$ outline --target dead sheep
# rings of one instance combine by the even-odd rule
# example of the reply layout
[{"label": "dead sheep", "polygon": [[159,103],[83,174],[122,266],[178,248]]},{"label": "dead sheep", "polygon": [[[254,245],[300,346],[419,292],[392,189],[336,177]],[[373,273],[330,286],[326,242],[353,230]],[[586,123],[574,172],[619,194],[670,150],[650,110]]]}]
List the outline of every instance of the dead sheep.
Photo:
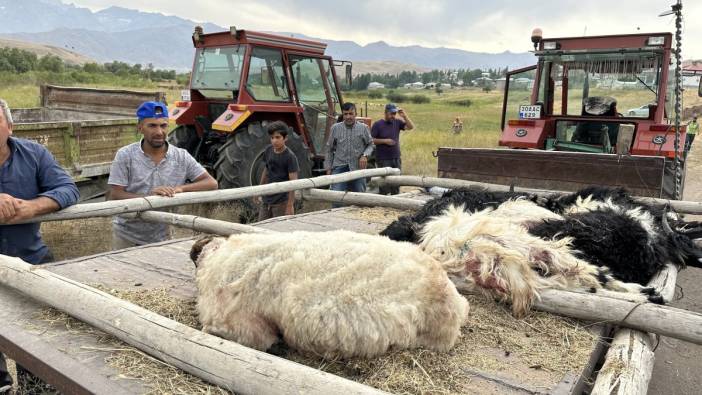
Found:
[{"label": "dead sheep", "polygon": [[207,238],[194,243],[190,256],[197,266],[196,283],[199,291],[197,305],[204,331],[259,350],[267,350],[281,338],[288,346],[301,352],[330,358],[371,357],[378,356],[392,349],[424,348],[441,351],[452,349],[468,316],[468,302],[459,294],[440,264],[412,244],[392,241],[387,238],[344,231],[316,232],[297,232],[288,233],[234,235],[228,238]]},{"label": "dead sheep", "polygon": [[530,224],[538,223],[542,214],[555,221],[557,215],[528,201],[507,201],[494,210],[489,208],[471,214],[458,207],[450,206],[442,215],[434,217],[425,224],[420,233],[421,239],[420,246],[425,252],[442,263],[446,271],[461,281],[465,281],[477,291],[511,305],[513,314],[519,318],[526,314],[543,289],[580,289],[595,290],[605,287],[610,290],[642,294],[640,300],[658,300],[651,289],[637,284],[621,282],[612,277],[607,268],[600,268],[577,257],[571,246],[573,239],[569,237],[548,240],[529,234]]}]

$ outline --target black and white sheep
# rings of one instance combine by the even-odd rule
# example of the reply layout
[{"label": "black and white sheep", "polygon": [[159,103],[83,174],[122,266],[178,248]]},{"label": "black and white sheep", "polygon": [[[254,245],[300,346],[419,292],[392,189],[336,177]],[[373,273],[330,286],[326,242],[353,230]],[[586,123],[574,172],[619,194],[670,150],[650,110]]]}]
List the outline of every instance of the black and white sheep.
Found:
[{"label": "black and white sheep", "polygon": [[[575,253],[579,258],[607,269],[615,278],[627,282],[634,282],[644,285],[669,261],[681,268],[688,266],[700,266],[701,250],[692,242],[692,237],[702,233],[702,226],[697,223],[686,223],[662,206],[642,203],[635,200],[622,188],[589,187],[575,193],[554,197],[538,197],[523,193],[489,192],[477,189],[455,189],[432,201],[412,215],[402,217],[390,225],[381,233],[393,239],[417,242],[418,232],[427,221],[437,216],[450,205],[455,205],[469,212],[497,207],[501,204],[516,197],[533,202],[559,216],[555,218],[545,214],[541,219],[522,219],[521,224],[533,235],[545,239],[571,239]],[[604,274],[601,281],[606,281]]]}]

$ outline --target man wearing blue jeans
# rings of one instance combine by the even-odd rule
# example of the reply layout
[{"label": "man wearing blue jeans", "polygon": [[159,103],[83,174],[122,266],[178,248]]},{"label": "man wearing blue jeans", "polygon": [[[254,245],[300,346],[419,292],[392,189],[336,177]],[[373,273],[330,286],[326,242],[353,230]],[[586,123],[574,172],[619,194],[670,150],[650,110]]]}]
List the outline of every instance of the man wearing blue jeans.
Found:
[{"label": "man wearing blue jeans", "polygon": [[[342,107],[343,121],[333,125],[325,149],[326,155],[324,165],[327,174],[337,174],[366,168],[368,156],[372,153],[374,148],[373,141],[368,127],[364,124],[356,121],[356,109],[354,103],[345,103]],[[366,186],[365,177],[353,181],[331,184],[331,190],[340,191],[365,192]],[[332,207],[339,207],[339,204],[333,204]]]}]

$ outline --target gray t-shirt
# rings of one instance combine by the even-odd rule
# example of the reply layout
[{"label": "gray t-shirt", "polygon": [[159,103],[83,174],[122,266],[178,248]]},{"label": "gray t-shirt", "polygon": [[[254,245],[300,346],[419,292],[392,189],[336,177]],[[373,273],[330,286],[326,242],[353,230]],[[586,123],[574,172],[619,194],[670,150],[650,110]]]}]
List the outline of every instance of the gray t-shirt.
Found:
[{"label": "gray t-shirt", "polygon": [[[169,186],[174,187],[182,185],[199,177],[206,171],[186,150],[171,145],[167,145],[167,151],[164,159],[157,165],[144,153],[140,141],[121,148],[117,153],[111,167],[108,183],[110,185],[124,186],[126,192],[147,195],[157,186]],[[113,220],[113,231],[126,240],[141,245],[166,240],[168,236],[168,226],[164,224],[148,223],[143,221],[115,216]]]}]

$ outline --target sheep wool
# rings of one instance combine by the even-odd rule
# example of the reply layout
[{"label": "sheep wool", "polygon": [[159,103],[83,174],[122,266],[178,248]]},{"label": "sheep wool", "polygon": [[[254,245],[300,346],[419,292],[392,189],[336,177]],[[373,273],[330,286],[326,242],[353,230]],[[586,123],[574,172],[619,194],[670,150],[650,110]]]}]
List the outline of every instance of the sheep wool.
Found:
[{"label": "sheep wool", "polygon": [[300,351],[330,358],[369,357],[381,355],[389,350],[421,347],[444,352],[453,347],[468,316],[468,303],[457,291],[440,264],[412,244],[392,241],[387,238],[344,231],[318,232],[298,232],[289,233],[233,235],[227,239],[219,238],[202,239],[193,246],[191,257],[197,266],[198,310],[204,331],[259,350],[267,350],[281,337],[289,346]]}]

